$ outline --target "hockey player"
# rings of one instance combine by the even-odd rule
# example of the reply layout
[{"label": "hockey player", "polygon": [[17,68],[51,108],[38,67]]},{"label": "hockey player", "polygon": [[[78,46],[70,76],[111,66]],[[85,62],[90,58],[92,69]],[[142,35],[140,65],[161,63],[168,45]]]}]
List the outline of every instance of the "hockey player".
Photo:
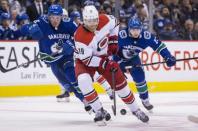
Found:
[{"label": "hockey player", "polygon": [[[72,37],[76,29],[77,28],[75,24],[68,19],[67,20],[67,21],[62,19],[62,12],[63,14],[62,7],[59,5],[51,5],[48,10],[48,15],[46,16],[41,17],[37,20],[32,23],[22,27],[21,30],[22,33],[28,35],[32,36],[32,38],[38,40],[39,46],[40,56],[44,59],[42,60],[50,66],[53,73],[61,84],[62,85],[68,90],[66,91],[74,92],[77,98],[78,98],[84,103],[86,111],[90,111],[91,108],[87,103],[78,87],[78,84],[75,76],[74,63],[73,57],[74,49],[74,44],[70,41],[72,41]],[[68,86],[68,82],[69,84],[71,86]]]},{"label": "hockey player", "polygon": [[135,83],[137,89],[139,93],[139,96],[142,101],[143,106],[148,110],[152,110],[153,106],[149,101],[148,87],[145,78],[145,74],[143,69],[144,68],[139,65],[141,65],[141,61],[139,56],[138,54],[148,47],[150,47],[155,51],[161,55],[164,59],[165,60],[168,67],[174,66],[176,62],[175,57],[171,55],[171,54],[166,47],[166,45],[155,37],[154,35],[147,31],[143,31],[141,23],[139,19],[137,18],[131,18],[128,23],[128,29],[121,30],[119,33],[119,40],[118,38],[119,47],[118,56],[116,56],[114,60],[118,61],[123,72],[127,72],[127,67],[132,67],[129,71]]},{"label": "hockey player", "polygon": [[126,79],[125,78],[117,63],[107,58],[111,55],[117,52],[116,45],[117,47],[117,38],[119,26],[117,20],[112,16],[103,14],[99,15],[97,10],[94,6],[90,5],[84,7],[82,14],[83,14],[83,22],[84,24],[79,27],[76,32],[74,36],[75,44],[77,50],[75,72],[76,70],[76,75],[78,80],[79,86],[86,100],[88,101],[95,113],[94,121],[100,125],[106,125],[105,120],[109,121],[111,118],[110,114],[103,108],[102,104],[99,99],[98,94],[92,86],[92,79],[95,72],[98,71],[109,83],[112,87],[112,77],[111,70],[116,68],[115,77],[116,91],[119,96],[129,108],[134,115],[143,122],[147,122],[149,119],[147,115],[139,109],[138,105],[137,105],[133,94],[127,85]]}]

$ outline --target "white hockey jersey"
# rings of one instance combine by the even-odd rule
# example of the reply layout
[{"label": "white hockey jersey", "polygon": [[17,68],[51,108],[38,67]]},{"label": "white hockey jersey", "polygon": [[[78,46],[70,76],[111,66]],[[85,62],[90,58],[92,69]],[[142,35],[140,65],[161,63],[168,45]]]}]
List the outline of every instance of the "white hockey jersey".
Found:
[{"label": "white hockey jersey", "polygon": [[98,67],[101,59],[100,56],[104,56],[107,55],[108,45],[108,38],[111,36],[118,35],[119,28],[117,20],[114,16],[102,14],[100,14],[99,17],[99,23],[97,28],[95,32],[92,32],[88,31],[82,24],[76,31],[74,37],[75,42],[75,46],[77,50],[76,58],[83,62],[86,66],[93,67]]}]

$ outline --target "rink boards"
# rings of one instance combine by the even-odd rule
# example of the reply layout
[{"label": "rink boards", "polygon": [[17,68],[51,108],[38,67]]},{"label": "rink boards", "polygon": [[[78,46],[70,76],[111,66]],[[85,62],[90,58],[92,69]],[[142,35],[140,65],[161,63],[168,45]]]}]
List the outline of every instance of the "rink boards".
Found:
[{"label": "rink boards", "polygon": [[[51,72],[50,68],[43,63],[39,61],[26,66],[25,68],[21,68],[5,73],[0,72],[0,97],[11,96],[34,96],[51,95],[55,95],[60,93],[60,88],[57,81]],[[192,60],[190,61],[186,61],[178,62],[173,68],[168,68],[165,64],[161,64],[150,66],[144,67],[146,74],[146,80],[148,81],[149,87],[150,92],[188,91],[198,91],[198,60]],[[33,41],[0,41],[0,59],[3,66],[8,69],[16,66],[22,63],[35,59],[38,52],[38,47],[37,42]],[[198,41],[188,42],[190,41],[166,41],[165,43],[171,52],[178,59],[193,57],[198,57]],[[151,63],[164,60],[157,54],[151,50],[153,49],[148,49],[141,54],[140,55],[143,63]],[[104,93],[103,89],[96,83],[94,83],[94,87],[98,90],[99,93]],[[134,84],[131,79],[127,74],[129,84],[131,88],[135,91]]]}]

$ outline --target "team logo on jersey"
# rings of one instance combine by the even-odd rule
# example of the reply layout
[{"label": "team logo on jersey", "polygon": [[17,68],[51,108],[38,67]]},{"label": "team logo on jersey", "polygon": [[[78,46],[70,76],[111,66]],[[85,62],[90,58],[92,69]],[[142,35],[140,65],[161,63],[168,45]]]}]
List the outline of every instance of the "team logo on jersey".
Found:
[{"label": "team logo on jersey", "polygon": [[108,46],[108,37],[105,36],[103,39],[98,42],[97,52],[98,51],[100,51]]}]

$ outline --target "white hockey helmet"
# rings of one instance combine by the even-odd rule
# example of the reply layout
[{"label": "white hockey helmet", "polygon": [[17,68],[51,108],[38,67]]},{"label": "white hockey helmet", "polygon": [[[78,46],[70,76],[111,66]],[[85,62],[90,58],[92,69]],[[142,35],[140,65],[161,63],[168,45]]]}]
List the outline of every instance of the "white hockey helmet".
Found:
[{"label": "white hockey helmet", "polygon": [[93,31],[94,30],[96,29],[99,22],[99,14],[96,8],[94,7],[96,6],[90,5],[86,6],[85,6],[82,13],[83,18],[83,22],[85,26],[89,28],[89,30]]}]

